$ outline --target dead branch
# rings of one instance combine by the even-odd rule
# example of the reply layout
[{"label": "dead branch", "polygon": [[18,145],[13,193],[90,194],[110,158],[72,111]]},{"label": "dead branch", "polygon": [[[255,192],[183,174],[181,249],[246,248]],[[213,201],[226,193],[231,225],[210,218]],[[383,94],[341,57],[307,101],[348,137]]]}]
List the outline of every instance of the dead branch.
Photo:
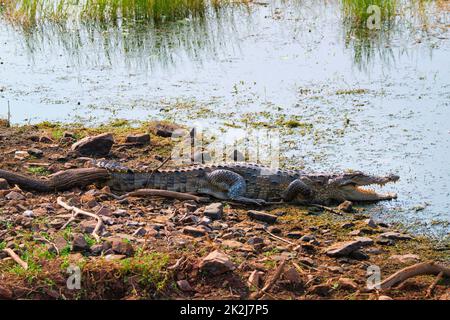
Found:
[{"label": "dead branch", "polygon": [[275,235],[269,231],[265,228],[264,227],[264,231],[269,234],[272,238],[282,241],[291,245],[295,245],[296,244],[290,241]]},{"label": "dead branch", "polygon": [[130,192],[119,197],[117,200],[122,200],[129,197],[147,197],[156,196],[175,199],[184,200],[193,200],[197,202],[204,202],[208,200],[208,198],[198,196],[186,193],[156,189],[138,189],[138,190]]},{"label": "dead branch", "polygon": [[62,228],[63,230],[68,225],[80,215],[88,216],[96,219],[97,223],[92,233],[92,236],[98,241],[96,242],[100,242],[100,237],[98,233],[99,231],[103,226],[103,221],[101,217],[96,214],[89,212],[83,210],[73,206],[68,205],[68,204],[63,201],[62,197],[58,197],[57,202],[60,206],[69,211],[72,211],[73,213],[72,217],[69,220]]},{"label": "dead branch", "polygon": [[3,252],[7,253],[10,257],[24,269],[27,270],[28,268],[28,264],[19,257],[13,250],[9,248],[5,248],[4,250],[3,248]]},{"label": "dead branch", "polygon": [[322,209],[328,211],[337,215],[342,216],[342,213],[332,208],[325,206],[317,204],[311,204],[310,206]]},{"label": "dead branch", "polygon": [[380,284],[380,288],[383,290],[389,289],[398,284],[401,283],[410,278],[421,275],[438,275],[442,272],[443,276],[450,277],[450,268],[437,264],[433,261],[426,262],[415,264],[405,268],[398,271],[386,279]]},{"label": "dead branch", "polygon": [[429,287],[427,290],[426,297],[426,298],[430,298],[432,295],[435,288],[439,281],[443,278],[444,274],[442,271],[437,275],[437,276],[435,280],[433,282]]},{"label": "dead branch", "polygon": [[185,257],[182,257],[178,259],[174,265],[168,267],[167,269],[170,270],[175,270],[179,268],[182,264],[183,263],[184,263],[186,259]]},{"label": "dead branch", "polygon": [[251,296],[251,298],[255,299],[259,299],[260,298],[269,291],[278,280],[282,273],[284,269],[287,259],[283,259],[280,263],[275,272],[274,275],[267,280],[263,288]]}]

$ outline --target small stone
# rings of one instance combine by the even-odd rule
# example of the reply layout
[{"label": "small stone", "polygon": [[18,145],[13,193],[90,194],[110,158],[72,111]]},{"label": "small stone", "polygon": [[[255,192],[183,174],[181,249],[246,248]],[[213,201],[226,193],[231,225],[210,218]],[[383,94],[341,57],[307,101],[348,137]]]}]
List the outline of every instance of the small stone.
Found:
[{"label": "small stone", "polygon": [[252,219],[269,223],[275,223],[277,220],[277,216],[260,211],[253,210],[249,210],[247,213],[248,216]]},{"label": "small stone", "polygon": [[290,268],[284,272],[283,277],[284,279],[288,281],[292,284],[295,285],[299,285],[303,284],[303,281],[301,276],[295,267],[292,267]]},{"label": "small stone", "polygon": [[338,210],[348,213],[354,212],[353,211],[353,203],[350,201],[344,201],[344,202],[340,204],[337,208],[338,208]]},{"label": "small stone", "polygon": [[381,239],[382,238],[394,240],[411,240],[412,238],[411,236],[397,232],[389,231],[391,232],[387,232],[380,234]]},{"label": "small stone", "polygon": [[101,244],[97,244],[93,245],[90,249],[91,253],[94,255],[100,255],[103,251],[103,245]]},{"label": "small stone", "polygon": [[390,297],[385,295],[380,295],[382,296],[379,296],[378,300],[394,300]]},{"label": "small stone", "polygon": [[390,246],[395,244],[395,241],[393,240],[381,237],[379,237],[376,239],[376,243],[382,245],[388,245]]},{"label": "small stone", "polygon": [[366,225],[372,228],[377,228],[377,223],[372,219],[367,219],[364,221]]},{"label": "small stone", "polygon": [[315,265],[314,260],[308,257],[300,257],[298,260],[300,263],[308,266],[313,266]]},{"label": "small stone", "polygon": [[133,143],[138,144],[145,145],[150,143],[150,135],[148,134],[137,134],[135,135],[130,135],[126,137],[126,142],[129,143]]},{"label": "small stone", "polygon": [[374,244],[374,240],[368,237],[356,237],[355,240],[361,242],[362,245],[365,246],[373,245]]},{"label": "small stone", "polygon": [[222,274],[235,269],[235,266],[227,255],[217,250],[215,250],[209,254],[204,258],[202,260],[200,264],[200,269],[213,275],[217,275]]},{"label": "small stone", "polygon": [[356,250],[352,252],[348,255],[353,259],[358,260],[368,260],[370,258],[367,254],[360,250]]},{"label": "small stone", "polygon": [[25,196],[20,193],[16,192],[17,191],[12,191],[6,195],[5,198],[9,200],[24,200],[25,198]]},{"label": "small stone", "polygon": [[84,221],[80,222],[80,227],[83,233],[88,234],[92,234],[97,224],[97,222],[92,220],[82,220]]},{"label": "small stone", "polygon": [[282,232],[283,231],[279,228],[274,226],[272,226],[268,228],[268,231],[274,234],[281,234]]},{"label": "small stone", "polygon": [[39,142],[44,143],[53,143],[54,141],[49,137],[45,136],[41,136],[39,139]]},{"label": "small stone", "polygon": [[200,237],[205,236],[207,232],[204,229],[188,226],[184,228],[183,229],[183,233],[187,235],[189,235],[195,237]]},{"label": "small stone", "polygon": [[204,215],[214,220],[216,220],[221,219],[223,211],[223,207],[222,203],[212,203],[206,207],[204,211]]},{"label": "small stone", "polygon": [[337,257],[341,256],[345,256],[358,249],[362,246],[361,242],[359,241],[347,241],[343,242],[339,242],[327,248],[325,251],[328,256]]},{"label": "small stone", "polygon": [[16,151],[15,154],[14,158],[18,160],[22,160],[26,159],[30,156],[28,152],[24,151]]},{"label": "small stone", "polygon": [[0,190],[5,190],[10,189],[10,187],[7,181],[8,180],[6,180],[2,178],[0,178]]},{"label": "small stone", "polygon": [[56,218],[49,222],[49,225],[54,228],[56,229],[60,229],[65,223],[66,221],[60,218]]},{"label": "small stone", "polygon": [[239,249],[243,247],[244,246],[241,242],[234,240],[225,240],[222,242],[222,246],[226,248],[235,249]]},{"label": "small stone", "polygon": [[291,231],[285,235],[289,238],[296,239],[300,239],[303,235],[300,231]]},{"label": "small stone", "polygon": [[251,245],[261,244],[264,243],[264,239],[259,237],[250,237],[252,238],[248,239],[247,243]]},{"label": "small stone", "polygon": [[108,207],[102,206],[96,213],[97,215],[106,216],[111,216],[113,215],[113,211],[112,213],[111,211]]},{"label": "small stone", "polygon": [[74,235],[72,243],[72,248],[71,246],[72,251],[77,252],[81,252],[85,251],[89,249],[89,246],[85,239],[83,235],[79,234],[75,234],[77,235]]},{"label": "small stone", "polygon": [[134,252],[134,249],[132,245],[127,241],[125,241],[121,239],[117,239],[112,241],[112,249],[114,253],[127,256],[128,257],[133,256]]},{"label": "small stone", "polygon": [[191,292],[195,290],[191,287],[191,286],[187,280],[179,280],[178,282],[177,280],[177,285],[181,291],[187,292]]},{"label": "small stone", "polygon": [[104,156],[108,155],[114,142],[113,134],[109,133],[106,133],[94,136],[87,137],[83,139],[72,145],[71,150],[76,152],[82,156]]},{"label": "small stone", "polygon": [[348,229],[353,227],[356,225],[352,222],[345,222],[347,223],[343,223],[341,226],[341,228],[346,229]]},{"label": "small stone", "polygon": [[147,234],[147,230],[145,228],[141,227],[137,229],[133,234],[134,237],[141,237],[146,235]]},{"label": "small stone", "polygon": [[164,137],[172,137],[173,134],[177,135],[182,133],[183,131],[181,127],[175,124],[163,122],[158,122],[155,126],[153,130],[154,133],[159,136]]},{"label": "small stone", "polygon": [[23,212],[23,216],[29,218],[31,218],[35,217],[34,212],[31,210],[27,210]]},{"label": "small stone", "polygon": [[200,219],[199,224],[201,225],[208,226],[210,225],[212,221],[211,218],[204,216]]},{"label": "small stone", "polygon": [[53,242],[56,247],[61,254],[61,251],[67,248],[68,244],[66,240],[63,236],[59,235],[58,235],[54,238]]},{"label": "small stone", "polygon": [[350,236],[358,236],[363,234],[364,233],[360,230],[354,230],[348,233]]},{"label": "small stone", "polygon": [[315,238],[313,235],[305,235],[301,237],[300,240],[304,242],[309,242],[316,239]]},{"label": "small stone", "polygon": [[402,263],[411,263],[418,262],[421,260],[419,256],[414,254],[407,254],[403,255],[393,255],[388,259],[396,260]]},{"label": "small stone", "polygon": [[43,157],[44,153],[42,150],[35,148],[29,148],[31,149],[27,149],[29,150],[27,151],[29,155],[34,157],[39,158]]}]

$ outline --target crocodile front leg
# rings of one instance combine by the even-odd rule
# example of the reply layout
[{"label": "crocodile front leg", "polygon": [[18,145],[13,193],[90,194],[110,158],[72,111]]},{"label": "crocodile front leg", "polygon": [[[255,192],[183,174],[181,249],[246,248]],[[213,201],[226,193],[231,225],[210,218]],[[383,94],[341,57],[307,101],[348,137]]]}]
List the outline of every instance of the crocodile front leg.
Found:
[{"label": "crocodile front leg", "polygon": [[305,182],[300,179],[295,179],[297,180],[292,181],[286,189],[281,195],[282,199],[286,202],[290,202],[294,200],[302,202],[306,202],[310,199],[311,199],[313,195],[313,191],[312,190]]},{"label": "crocodile front leg", "polygon": [[213,188],[205,188],[202,192],[223,200],[231,200],[243,203],[250,204],[263,205],[266,201],[262,199],[254,199],[248,198],[244,196],[246,189],[246,183],[244,178],[240,175],[232,171],[220,169],[211,172],[206,175],[207,182]]}]

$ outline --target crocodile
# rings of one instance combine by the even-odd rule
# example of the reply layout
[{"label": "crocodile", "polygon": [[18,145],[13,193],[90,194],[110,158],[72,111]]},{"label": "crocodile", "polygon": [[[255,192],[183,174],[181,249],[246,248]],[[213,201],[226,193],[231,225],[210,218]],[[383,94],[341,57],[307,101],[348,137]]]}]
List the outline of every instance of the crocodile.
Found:
[{"label": "crocodile", "polygon": [[377,176],[364,173],[360,171],[352,171],[340,173],[309,173],[298,170],[292,170],[274,169],[254,164],[237,162],[207,165],[203,164],[173,169],[143,170],[134,170],[112,161],[90,159],[91,168],[72,169],[59,172],[45,180],[33,178],[13,172],[0,170],[0,178],[4,178],[11,184],[16,184],[26,189],[48,192],[54,190],[65,190],[78,186],[83,186],[93,183],[108,187],[112,190],[120,192],[127,192],[144,188],[159,189],[170,191],[208,195],[221,200],[228,200],[250,204],[261,205],[268,202],[279,201],[300,204],[324,204],[343,201],[370,202],[395,199],[397,195],[391,192],[382,193],[366,187],[373,185],[381,186],[399,180],[398,175]]},{"label": "crocodile", "polygon": [[324,173],[308,173],[298,170],[291,170],[275,169],[255,164],[240,162],[207,165],[203,164],[173,169],[162,169],[147,172],[137,171],[106,161],[95,161],[94,166],[110,169],[110,177],[106,183],[111,189],[124,192],[145,188],[161,189],[171,191],[209,195],[218,199],[261,205],[266,202],[281,201],[302,204],[313,203],[320,204],[334,202],[341,202],[346,200],[360,202],[370,202],[394,199],[398,196],[394,193],[382,193],[366,187],[372,185],[383,186],[388,183],[399,181],[398,175],[376,176],[366,174],[360,171],[356,171],[332,174]]}]

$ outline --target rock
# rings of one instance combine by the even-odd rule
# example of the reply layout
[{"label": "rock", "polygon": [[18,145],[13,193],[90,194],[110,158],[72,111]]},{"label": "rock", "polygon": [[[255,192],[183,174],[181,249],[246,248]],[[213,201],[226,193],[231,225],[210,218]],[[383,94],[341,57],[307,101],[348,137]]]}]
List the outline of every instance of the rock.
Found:
[{"label": "rock", "polygon": [[252,219],[269,223],[275,223],[277,220],[277,216],[260,211],[253,210],[249,210],[247,213],[248,216]]},{"label": "rock", "polygon": [[6,195],[5,198],[9,200],[24,200],[25,198],[25,196],[20,193],[16,192],[17,191],[12,191]]},{"label": "rock", "polygon": [[235,249],[239,249],[243,247],[244,245],[244,244],[238,241],[234,240],[225,240],[223,241],[222,242],[222,246],[225,248]]},{"label": "rock", "polygon": [[0,299],[3,300],[11,300],[13,297],[13,292],[9,289],[0,285]]},{"label": "rock", "polygon": [[195,237],[200,237],[205,236],[207,232],[204,229],[188,226],[184,228],[183,229],[183,233],[187,235],[189,235]]},{"label": "rock", "polygon": [[103,245],[101,244],[97,244],[93,245],[90,249],[91,253],[94,255],[100,255],[103,251]]},{"label": "rock", "polygon": [[301,276],[295,267],[292,267],[290,268],[284,272],[283,277],[283,278],[291,283],[291,284],[296,285],[302,285],[303,283],[302,277]]},{"label": "rock", "polygon": [[42,136],[39,138],[39,142],[42,143],[52,143],[54,142],[50,137],[46,136]]},{"label": "rock", "polygon": [[272,226],[268,228],[268,231],[274,234],[281,234],[282,232],[283,231],[279,228],[274,226]]},{"label": "rock", "polygon": [[191,287],[191,286],[187,280],[179,280],[178,282],[177,280],[177,285],[181,291],[187,292],[191,292],[195,290]]},{"label": "rock", "polygon": [[380,295],[382,296],[379,296],[378,300],[394,300],[390,297],[385,295]]},{"label": "rock", "polygon": [[61,251],[67,248],[68,244],[66,240],[63,236],[59,235],[58,235],[54,237],[53,243],[56,247],[61,254]]},{"label": "rock", "polygon": [[104,156],[108,155],[114,142],[113,135],[110,133],[106,133],[95,136],[87,137],[83,139],[72,145],[71,149],[77,153],[82,156]]},{"label": "rock", "polygon": [[358,260],[367,260],[371,257],[364,252],[360,250],[356,250],[352,252],[349,255],[347,255],[353,259]]},{"label": "rock", "polygon": [[172,137],[173,134],[177,135],[181,135],[185,132],[184,131],[181,127],[175,124],[162,122],[158,122],[155,126],[153,130],[154,134],[155,134],[162,137]]},{"label": "rock", "polygon": [[402,263],[411,263],[418,262],[421,260],[419,256],[414,254],[406,254],[404,255],[393,255],[389,257],[389,259],[396,260]]},{"label": "rock", "polygon": [[450,291],[447,292],[440,296],[439,300],[450,300]]},{"label": "rock", "polygon": [[132,245],[127,241],[125,241],[121,239],[117,239],[112,241],[112,249],[114,253],[127,256],[128,257],[133,256],[134,254],[134,249]]},{"label": "rock", "polygon": [[130,135],[126,137],[126,142],[129,143],[133,143],[138,144],[145,145],[150,143],[150,135],[148,134],[137,134],[135,135]]},{"label": "rock", "polygon": [[411,236],[397,232],[389,231],[391,232],[387,232],[380,234],[380,237],[383,238],[393,240],[411,240],[412,238]]},{"label": "rock", "polygon": [[388,245],[390,246],[395,244],[395,241],[393,240],[381,237],[379,237],[376,239],[376,243],[382,245]]},{"label": "rock", "polygon": [[299,239],[304,235],[301,232],[297,231],[291,231],[285,235],[289,238],[295,239]]},{"label": "rock", "polygon": [[0,190],[5,190],[10,189],[10,187],[7,181],[8,180],[6,180],[2,178],[0,178]]},{"label": "rock", "polygon": [[338,281],[339,287],[345,290],[355,291],[358,289],[358,285],[352,280],[348,278],[342,277],[343,278],[339,278]]},{"label": "rock", "polygon": [[308,257],[302,257],[298,258],[298,261],[302,264],[309,266],[315,266],[314,260]]},{"label": "rock", "polygon": [[25,217],[30,218],[31,218],[35,217],[34,212],[31,210],[27,210],[25,211],[24,211],[22,215]]},{"label": "rock", "polygon": [[364,233],[360,230],[354,230],[350,232],[349,231],[348,235],[353,236],[358,236],[363,234]]},{"label": "rock", "polygon": [[372,228],[377,228],[377,223],[372,219],[367,219],[364,221],[366,225]]},{"label": "rock", "polygon": [[227,255],[217,250],[215,250],[209,254],[204,258],[202,260],[200,264],[200,269],[212,275],[218,275],[235,269],[235,266]]},{"label": "rock", "polygon": [[344,229],[348,229],[353,227],[356,225],[352,222],[345,222],[347,223],[343,223],[340,227]]},{"label": "rock", "polygon": [[30,156],[28,152],[24,151],[16,151],[15,154],[14,158],[18,160],[22,160],[26,159]]},{"label": "rock", "polygon": [[350,201],[344,201],[344,202],[340,204],[337,208],[339,210],[344,212],[349,213],[353,212],[353,203]]},{"label": "rock", "polygon": [[43,157],[44,153],[42,150],[35,148],[31,148],[27,150],[27,151],[29,155],[34,157],[39,158]]},{"label": "rock", "polygon": [[141,237],[146,235],[147,234],[147,230],[145,228],[141,227],[139,227],[133,234],[134,237]]},{"label": "rock", "polygon": [[83,235],[79,234],[75,234],[77,235],[74,235],[72,243],[71,250],[75,252],[81,252],[85,251],[89,249],[89,246],[85,239]]},{"label": "rock", "polygon": [[214,220],[217,220],[222,218],[223,211],[223,207],[222,203],[213,203],[205,207],[204,214],[204,215]]},{"label": "rock", "polygon": [[354,240],[356,241],[351,241],[339,242],[327,248],[325,251],[328,256],[337,257],[342,256],[346,256],[362,247],[362,243],[360,241]]},{"label": "rock", "polygon": [[66,221],[60,218],[57,218],[53,219],[53,220],[49,222],[49,226],[50,226],[56,229],[60,229],[65,223]]},{"label": "rock", "polygon": [[361,242],[362,245],[365,246],[373,245],[374,244],[374,240],[368,237],[356,237],[355,240]]},{"label": "rock", "polygon": [[314,235],[305,235],[301,237],[300,240],[304,242],[309,242],[313,240],[315,240],[315,239]]},{"label": "rock", "polygon": [[97,224],[97,221],[89,220],[82,220],[84,221],[80,222],[80,227],[83,233],[88,234],[92,234]]},{"label": "rock", "polygon": [[209,226],[211,224],[212,220],[208,217],[205,216],[201,218],[199,222],[200,225]]}]

